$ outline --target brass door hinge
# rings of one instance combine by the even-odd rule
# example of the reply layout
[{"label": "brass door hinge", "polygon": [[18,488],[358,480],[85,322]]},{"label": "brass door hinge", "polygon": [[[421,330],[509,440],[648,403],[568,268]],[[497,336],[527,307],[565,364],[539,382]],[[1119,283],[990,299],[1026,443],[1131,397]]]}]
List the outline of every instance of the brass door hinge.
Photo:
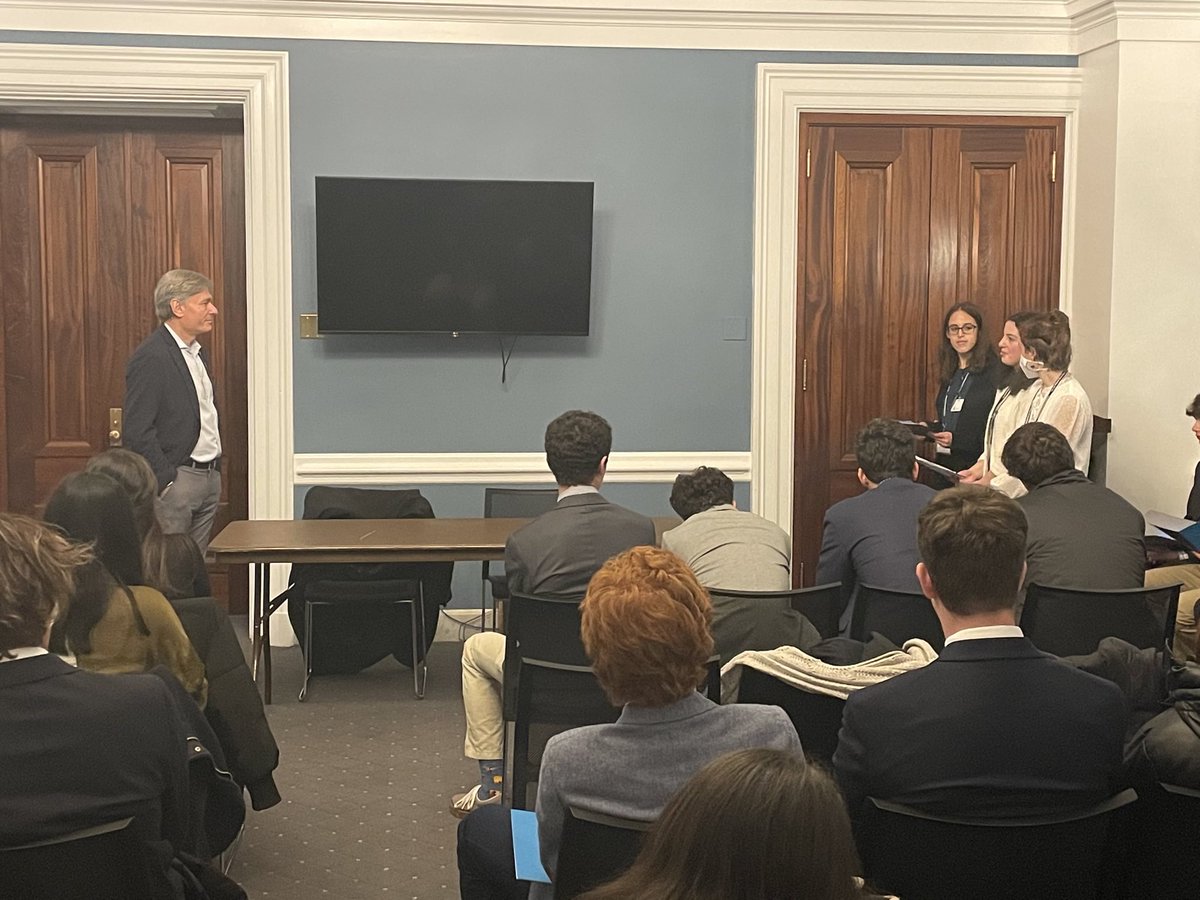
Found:
[{"label": "brass door hinge", "polygon": [[1057,157],[1057,149],[1052,152],[1050,179],[1052,183],[1056,183]]},{"label": "brass door hinge", "polygon": [[811,147],[806,152],[806,178],[811,178]]},{"label": "brass door hinge", "polygon": [[804,358],[802,365],[802,392],[806,392],[808,389],[808,363],[807,358]]}]

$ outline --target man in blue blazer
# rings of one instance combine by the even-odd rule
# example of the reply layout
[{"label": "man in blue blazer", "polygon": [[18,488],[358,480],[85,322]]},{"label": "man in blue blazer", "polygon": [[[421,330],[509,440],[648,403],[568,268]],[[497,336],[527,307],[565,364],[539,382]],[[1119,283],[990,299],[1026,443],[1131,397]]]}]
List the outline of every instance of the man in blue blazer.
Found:
[{"label": "man in blue blazer", "polygon": [[197,339],[212,332],[217,312],[212,295],[212,281],[198,273],[177,268],[164,274],[156,286],[154,298],[155,313],[162,324],[141,343],[127,363],[124,409],[124,444],[147,459],[158,478],[159,498],[156,511],[165,533],[189,533],[204,552],[221,493],[220,465],[222,452],[214,390],[207,353]]},{"label": "man in blue blazer", "polygon": [[856,439],[857,477],[866,492],[833,505],[826,512],[816,584],[841,582],[845,604],[839,627],[843,635],[849,631],[858,584],[916,593],[919,589],[914,573],[917,561],[916,530],[917,516],[934,495],[932,488],[915,482],[918,472],[912,435],[895,420],[878,418],[866,423]]},{"label": "man in blue blazer", "polygon": [[1016,502],[988,488],[964,486],[942,492],[921,513],[919,527],[920,562],[915,572],[942,625],[946,640],[941,656],[929,665],[849,695],[833,763],[852,816],[859,814],[867,797],[897,802],[935,815],[993,818],[1034,816],[1099,803],[1118,788],[1127,712],[1123,695],[1115,684],[1076,669],[1034,648],[1016,624],[1015,607],[1024,567],[1026,517]]}]

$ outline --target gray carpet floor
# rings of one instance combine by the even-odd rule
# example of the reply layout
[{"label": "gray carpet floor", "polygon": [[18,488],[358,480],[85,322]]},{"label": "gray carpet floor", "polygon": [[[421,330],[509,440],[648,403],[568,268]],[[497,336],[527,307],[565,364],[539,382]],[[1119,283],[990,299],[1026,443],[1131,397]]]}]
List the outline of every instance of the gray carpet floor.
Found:
[{"label": "gray carpet floor", "polygon": [[[307,701],[296,701],[303,674],[299,648],[274,648],[273,701],[266,711],[281,752],[276,777],[283,802],[260,813],[248,809],[246,829],[229,874],[254,898],[365,900],[394,897],[418,900],[448,900],[459,897],[455,857],[457,820],[449,813],[449,797],[478,780],[478,766],[462,756],[463,722],[460,682],[460,643],[436,643],[430,653],[426,699],[414,697],[411,671],[390,659],[356,675],[320,676],[311,681]],[[245,619],[235,621],[243,634]]]}]

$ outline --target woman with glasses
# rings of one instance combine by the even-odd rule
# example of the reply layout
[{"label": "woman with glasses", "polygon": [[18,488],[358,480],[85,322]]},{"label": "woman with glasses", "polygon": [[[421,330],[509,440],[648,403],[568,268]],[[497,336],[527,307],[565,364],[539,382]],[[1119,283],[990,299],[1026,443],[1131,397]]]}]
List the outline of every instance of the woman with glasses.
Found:
[{"label": "woman with glasses", "polygon": [[987,339],[982,312],[973,303],[959,302],[948,310],[943,323],[943,339],[939,347],[940,387],[936,402],[936,420],[931,428],[937,447],[937,462],[956,471],[971,467],[982,455],[988,416],[994,402],[1000,369],[995,349]]}]

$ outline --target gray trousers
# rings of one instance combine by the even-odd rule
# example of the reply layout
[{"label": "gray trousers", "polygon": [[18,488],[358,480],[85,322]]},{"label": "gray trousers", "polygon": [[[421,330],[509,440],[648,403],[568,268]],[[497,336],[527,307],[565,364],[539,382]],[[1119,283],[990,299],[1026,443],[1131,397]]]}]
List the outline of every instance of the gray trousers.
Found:
[{"label": "gray trousers", "polygon": [[194,539],[202,554],[206,551],[215,514],[221,494],[221,475],[217,469],[194,469],[188,466],[177,467],[175,482],[169,485],[156,501],[156,514],[164,533],[187,533]]}]

